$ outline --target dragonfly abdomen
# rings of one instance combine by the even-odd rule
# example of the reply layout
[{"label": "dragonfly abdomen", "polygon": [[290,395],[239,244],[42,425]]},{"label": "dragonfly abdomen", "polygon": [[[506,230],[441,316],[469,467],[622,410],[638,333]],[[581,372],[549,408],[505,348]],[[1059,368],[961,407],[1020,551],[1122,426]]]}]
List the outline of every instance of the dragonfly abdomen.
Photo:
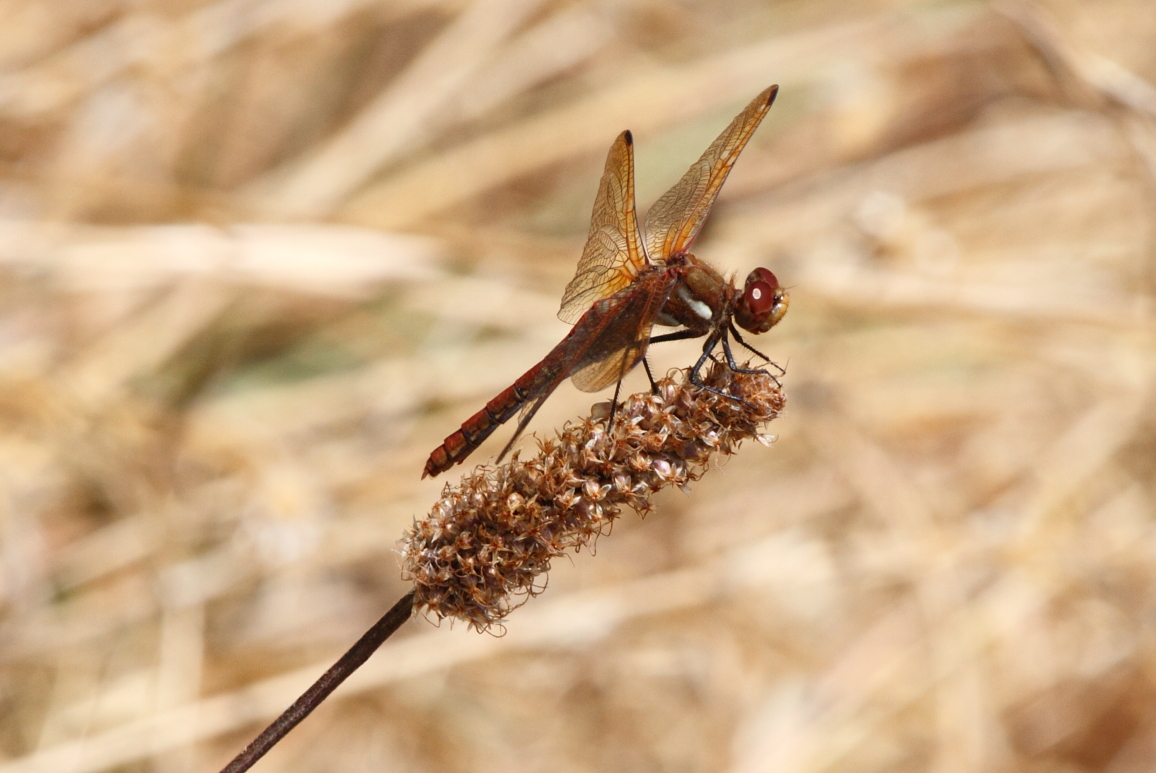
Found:
[{"label": "dragonfly abdomen", "polygon": [[509,387],[492,399],[479,411],[465,421],[458,430],[445,438],[442,445],[432,452],[426,463],[423,477],[434,476],[463,461],[499,427],[511,418],[531,400],[538,400],[551,393],[565,378],[558,375],[558,368],[554,362],[560,345],[554,352],[520,377]]}]

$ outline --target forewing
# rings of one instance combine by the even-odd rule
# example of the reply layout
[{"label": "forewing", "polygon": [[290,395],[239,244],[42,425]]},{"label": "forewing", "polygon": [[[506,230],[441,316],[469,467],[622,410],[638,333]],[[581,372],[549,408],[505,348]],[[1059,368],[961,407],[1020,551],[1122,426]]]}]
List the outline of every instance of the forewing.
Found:
[{"label": "forewing", "polygon": [[641,243],[635,206],[633,148],[630,131],[624,131],[614,142],[609,152],[594,205],[588,238],[574,277],[565,289],[558,317],[567,323],[575,323],[597,301],[611,296],[627,287],[647,264]]},{"label": "forewing", "polygon": [[611,297],[597,302],[578,323],[576,330],[584,335],[575,336],[574,348],[570,353],[572,381],[578,389],[588,392],[598,391],[616,382],[640,362],[646,351],[654,322],[674,286],[676,279],[671,273],[657,268],[653,268],[638,277],[631,287]]},{"label": "forewing", "polygon": [[741,112],[674,186],[658,199],[648,212],[646,222],[646,248],[651,260],[661,264],[671,255],[687,250],[701,229],[722,185],[743,148],[768,111],[777,93],[778,86],[772,86],[760,94]]}]

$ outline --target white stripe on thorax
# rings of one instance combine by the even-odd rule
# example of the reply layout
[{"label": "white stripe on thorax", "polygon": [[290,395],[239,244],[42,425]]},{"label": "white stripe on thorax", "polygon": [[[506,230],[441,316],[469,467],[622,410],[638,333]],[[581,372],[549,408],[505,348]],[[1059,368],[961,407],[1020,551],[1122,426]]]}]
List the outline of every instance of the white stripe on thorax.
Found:
[{"label": "white stripe on thorax", "polygon": [[703,319],[708,321],[713,318],[713,313],[710,307],[706,303],[691,297],[687,289],[684,285],[680,285],[677,291],[680,299],[688,305],[694,313]]}]

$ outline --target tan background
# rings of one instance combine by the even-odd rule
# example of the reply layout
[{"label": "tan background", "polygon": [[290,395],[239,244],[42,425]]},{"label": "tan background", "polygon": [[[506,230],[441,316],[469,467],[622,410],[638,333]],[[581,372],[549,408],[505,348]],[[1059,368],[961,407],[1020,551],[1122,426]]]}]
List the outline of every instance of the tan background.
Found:
[{"label": "tan background", "polygon": [[[404,592],[393,551],[404,527],[432,505],[443,482],[418,480],[424,457],[444,435],[546,352],[567,330],[553,315],[579,253],[605,149],[622,128],[634,129],[642,208],[679,176],[746,101],[774,81],[782,94],[731,177],[697,252],[730,272],[767,264],[793,289],[789,317],[756,343],[787,366],[788,408],[772,450],[753,444],[691,491],[664,495],[647,521],[628,514],[598,550],[555,565],[547,592],[510,617],[505,638],[409,622],[358,677],[258,766],[258,771],[1150,771],[1156,754],[1156,441],[1152,223],[1156,166],[1156,14],[1150,0],[1049,0],[1043,4],[874,0],[552,2],[548,0],[7,0],[0,16],[0,771],[215,771]],[[584,413],[597,398],[564,385],[533,424],[540,432]],[[651,359],[660,371],[692,362],[694,342],[657,348]]]}]

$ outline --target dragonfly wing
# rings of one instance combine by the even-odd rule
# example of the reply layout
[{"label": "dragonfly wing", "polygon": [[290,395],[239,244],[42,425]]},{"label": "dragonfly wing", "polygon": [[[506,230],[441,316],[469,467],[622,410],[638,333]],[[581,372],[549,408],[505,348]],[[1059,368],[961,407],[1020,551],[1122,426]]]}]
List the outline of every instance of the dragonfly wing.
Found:
[{"label": "dragonfly wing", "polygon": [[642,247],[635,206],[633,147],[631,132],[625,130],[614,142],[609,152],[594,205],[588,238],[574,277],[565,290],[558,316],[565,322],[574,323],[597,301],[611,296],[627,287],[648,264]]},{"label": "dragonfly wing", "polygon": [[648,212],[646,222],[646,249],[652,260],[661,262],[671,255],[687,250],[701,229],[722,185],[742,150],[774,101],[778,87],[772,86],[760,94],[741,112],[674,186],[658,199]]},{"label": "dragonfly wing", "polygon": [[648,326],[645,338],[633,342],[599,361],[594,362],[572,374],[572,381],[579,390],[586,392],[597,392],[615,383],[623,377],[639,363],[646,352],[650,330]]},{"label": "dragonfly wing", "polygon": [[596,303],[579,322],[574,331],[585,334],[574,336],[575,342],[570,358],[572,363],[571,378],[577,389],[588,392],[598,391],[616,382],[640,362],[645,354],[654,322],[678,279],[671,272],[655,267],[638,277],[628,289]]}]

